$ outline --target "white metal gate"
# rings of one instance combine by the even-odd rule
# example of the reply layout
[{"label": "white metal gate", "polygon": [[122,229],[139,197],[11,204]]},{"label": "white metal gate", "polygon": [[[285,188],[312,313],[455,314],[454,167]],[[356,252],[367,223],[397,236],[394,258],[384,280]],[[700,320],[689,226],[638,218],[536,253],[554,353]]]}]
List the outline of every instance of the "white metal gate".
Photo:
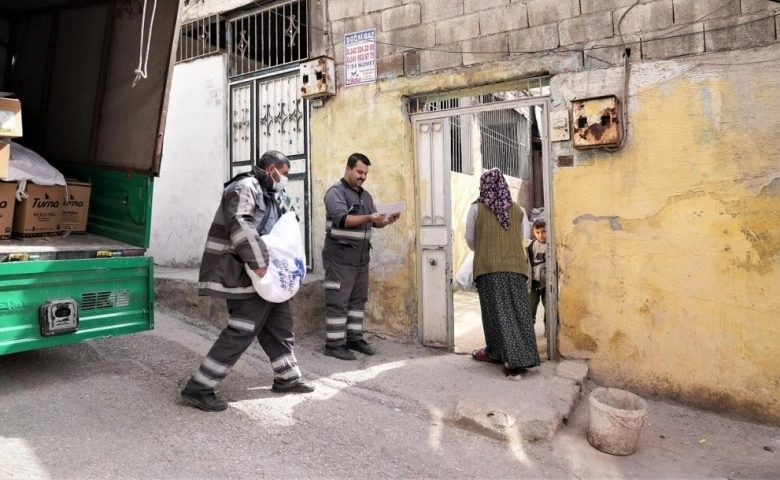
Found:
[{"label": "white metal gate", "polygon": [[298,62],[307,60],[309,52],[308,5],[307,0],[279,0],[227,19],[226,33],[229,56],[228,75],[231,79],[229,108],[230,154],[229,177],[250,170],[253,164],[268,150],[279,150],[291,160],[288,186],[284,189],[297,215],[306,245],[307,267],[312,269],[311,209],[310,205],[309,118],[308,104],[300,97],[300,84],[298,76]]},{"label": "white metal gate", "polygon": [[298,76],[298,62],[308,59],[308,6],[306,0],[281,0],[227,19],[227,40],[229,55],[228,75],[231,79],[229,112],[230,148],[229,177],[248,171],[264,153],[270,150],[279,150],[291,160],[288,186],[285,190],[299,219],[302,233],[306,243],[307,267],[312,268],[312,253],[309,163],[309,118],[308,105],[300,96],[300,82]]},{"label": "white metal gate", "polygon": [[450,204],[449,189],[448,133],[450,126],[449,117],[415,122],[415,131],[417,142],[418,174],[418,258],[420,259],[419,280],[421,288],[419,297],[421,320],[421,334],[424,345],[444,347],[452,350],[454,339],[454,324],[452,306],[452,270]]},{"label": "white metal gate", "polygon": [[279,150],[292,161],[286,191],[298,216],[302,231],[307,247],[307,267],[312,268],[312,248],[309,198],[310,192],[308,149],[308,116],[307,105],[301,97],[297,68],[295,71],[238,82],[231,85],[230,100],[230,176],[249,170],[259,157],[268,150]]}]

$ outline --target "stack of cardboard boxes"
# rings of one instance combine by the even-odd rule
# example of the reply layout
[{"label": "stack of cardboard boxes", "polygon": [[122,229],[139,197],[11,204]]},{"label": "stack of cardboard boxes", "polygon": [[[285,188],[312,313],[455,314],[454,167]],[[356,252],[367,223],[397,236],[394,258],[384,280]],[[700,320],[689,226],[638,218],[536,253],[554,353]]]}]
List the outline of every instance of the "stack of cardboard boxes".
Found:
[{"label": "stack of cardboard boxes", "polygon": [[[91,188],[89,184],[68,179],[67,187],[59,185],[48,186],[27,182],[25,192],[27,197],[17,202],[15,198],[17,187],[16,182],[0,181],[0,239],[57,236],[65,232],[77,234],[86,232],[88,210]],[[15,99],[0,98],[0,179],[7,178],[9,174],[10,154],[11,146],[7,139],[22,137],[21,102]]]},{"label": "stack of cardboard boxes", "polygon": [[[7,178],[9,174],[10,156],[11,145],[7,139],[22,136],[21,111],[21,103],[17,100],[5,98],[0,98],[0,179]],[[0,240],[5,240],[11,238],[15,207],[16,182],[1,182],[0,187]]]}]

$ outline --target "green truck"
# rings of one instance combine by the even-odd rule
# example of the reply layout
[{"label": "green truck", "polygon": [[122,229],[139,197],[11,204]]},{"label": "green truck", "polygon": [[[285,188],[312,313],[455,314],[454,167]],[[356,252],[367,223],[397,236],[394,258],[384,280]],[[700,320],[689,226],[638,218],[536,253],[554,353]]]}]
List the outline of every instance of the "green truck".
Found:
[{"label": "green truck", "polygon": [[23,136],[15,140],[38,153],[66,177],[92,184],[86,234],[0,240],[0,355],[45,348],[99,338],[150,330],[154,325],[154,288],[153,259],[145,254],[150,238],[154,178],[159,175],[168,98],[182,11],[179,0],[0,0],[0,66],[3,92],[11,92],[22,102]]}]

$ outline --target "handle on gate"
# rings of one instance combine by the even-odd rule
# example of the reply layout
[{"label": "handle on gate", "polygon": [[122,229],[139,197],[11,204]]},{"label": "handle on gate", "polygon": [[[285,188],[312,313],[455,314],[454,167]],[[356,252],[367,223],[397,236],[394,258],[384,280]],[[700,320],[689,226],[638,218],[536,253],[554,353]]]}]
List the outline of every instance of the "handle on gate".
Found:
[{"label": "handle on gate", "polygon": [[436,259],[430,257],[429,262],[431,266],[436,266],[438,262],[437,261]]}]

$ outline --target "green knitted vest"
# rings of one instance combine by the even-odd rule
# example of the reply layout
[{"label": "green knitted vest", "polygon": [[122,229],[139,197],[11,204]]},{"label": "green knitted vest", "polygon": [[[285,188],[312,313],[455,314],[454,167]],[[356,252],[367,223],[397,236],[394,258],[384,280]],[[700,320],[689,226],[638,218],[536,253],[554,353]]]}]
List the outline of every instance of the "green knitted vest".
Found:
[{"label": "green knitted vest", "polygon": [[499,272],[510,272],[519,273],[529,277],[530,269],[525,248],[523,247],[522,228],[523,213],[520,207],[513,203],[509,210],[510,228],[504,231],[496,216],[485,204],[480,202],[478,206],[478,211],[475,232],[475,248],[473,274],[475,279],[483,274]]}]

